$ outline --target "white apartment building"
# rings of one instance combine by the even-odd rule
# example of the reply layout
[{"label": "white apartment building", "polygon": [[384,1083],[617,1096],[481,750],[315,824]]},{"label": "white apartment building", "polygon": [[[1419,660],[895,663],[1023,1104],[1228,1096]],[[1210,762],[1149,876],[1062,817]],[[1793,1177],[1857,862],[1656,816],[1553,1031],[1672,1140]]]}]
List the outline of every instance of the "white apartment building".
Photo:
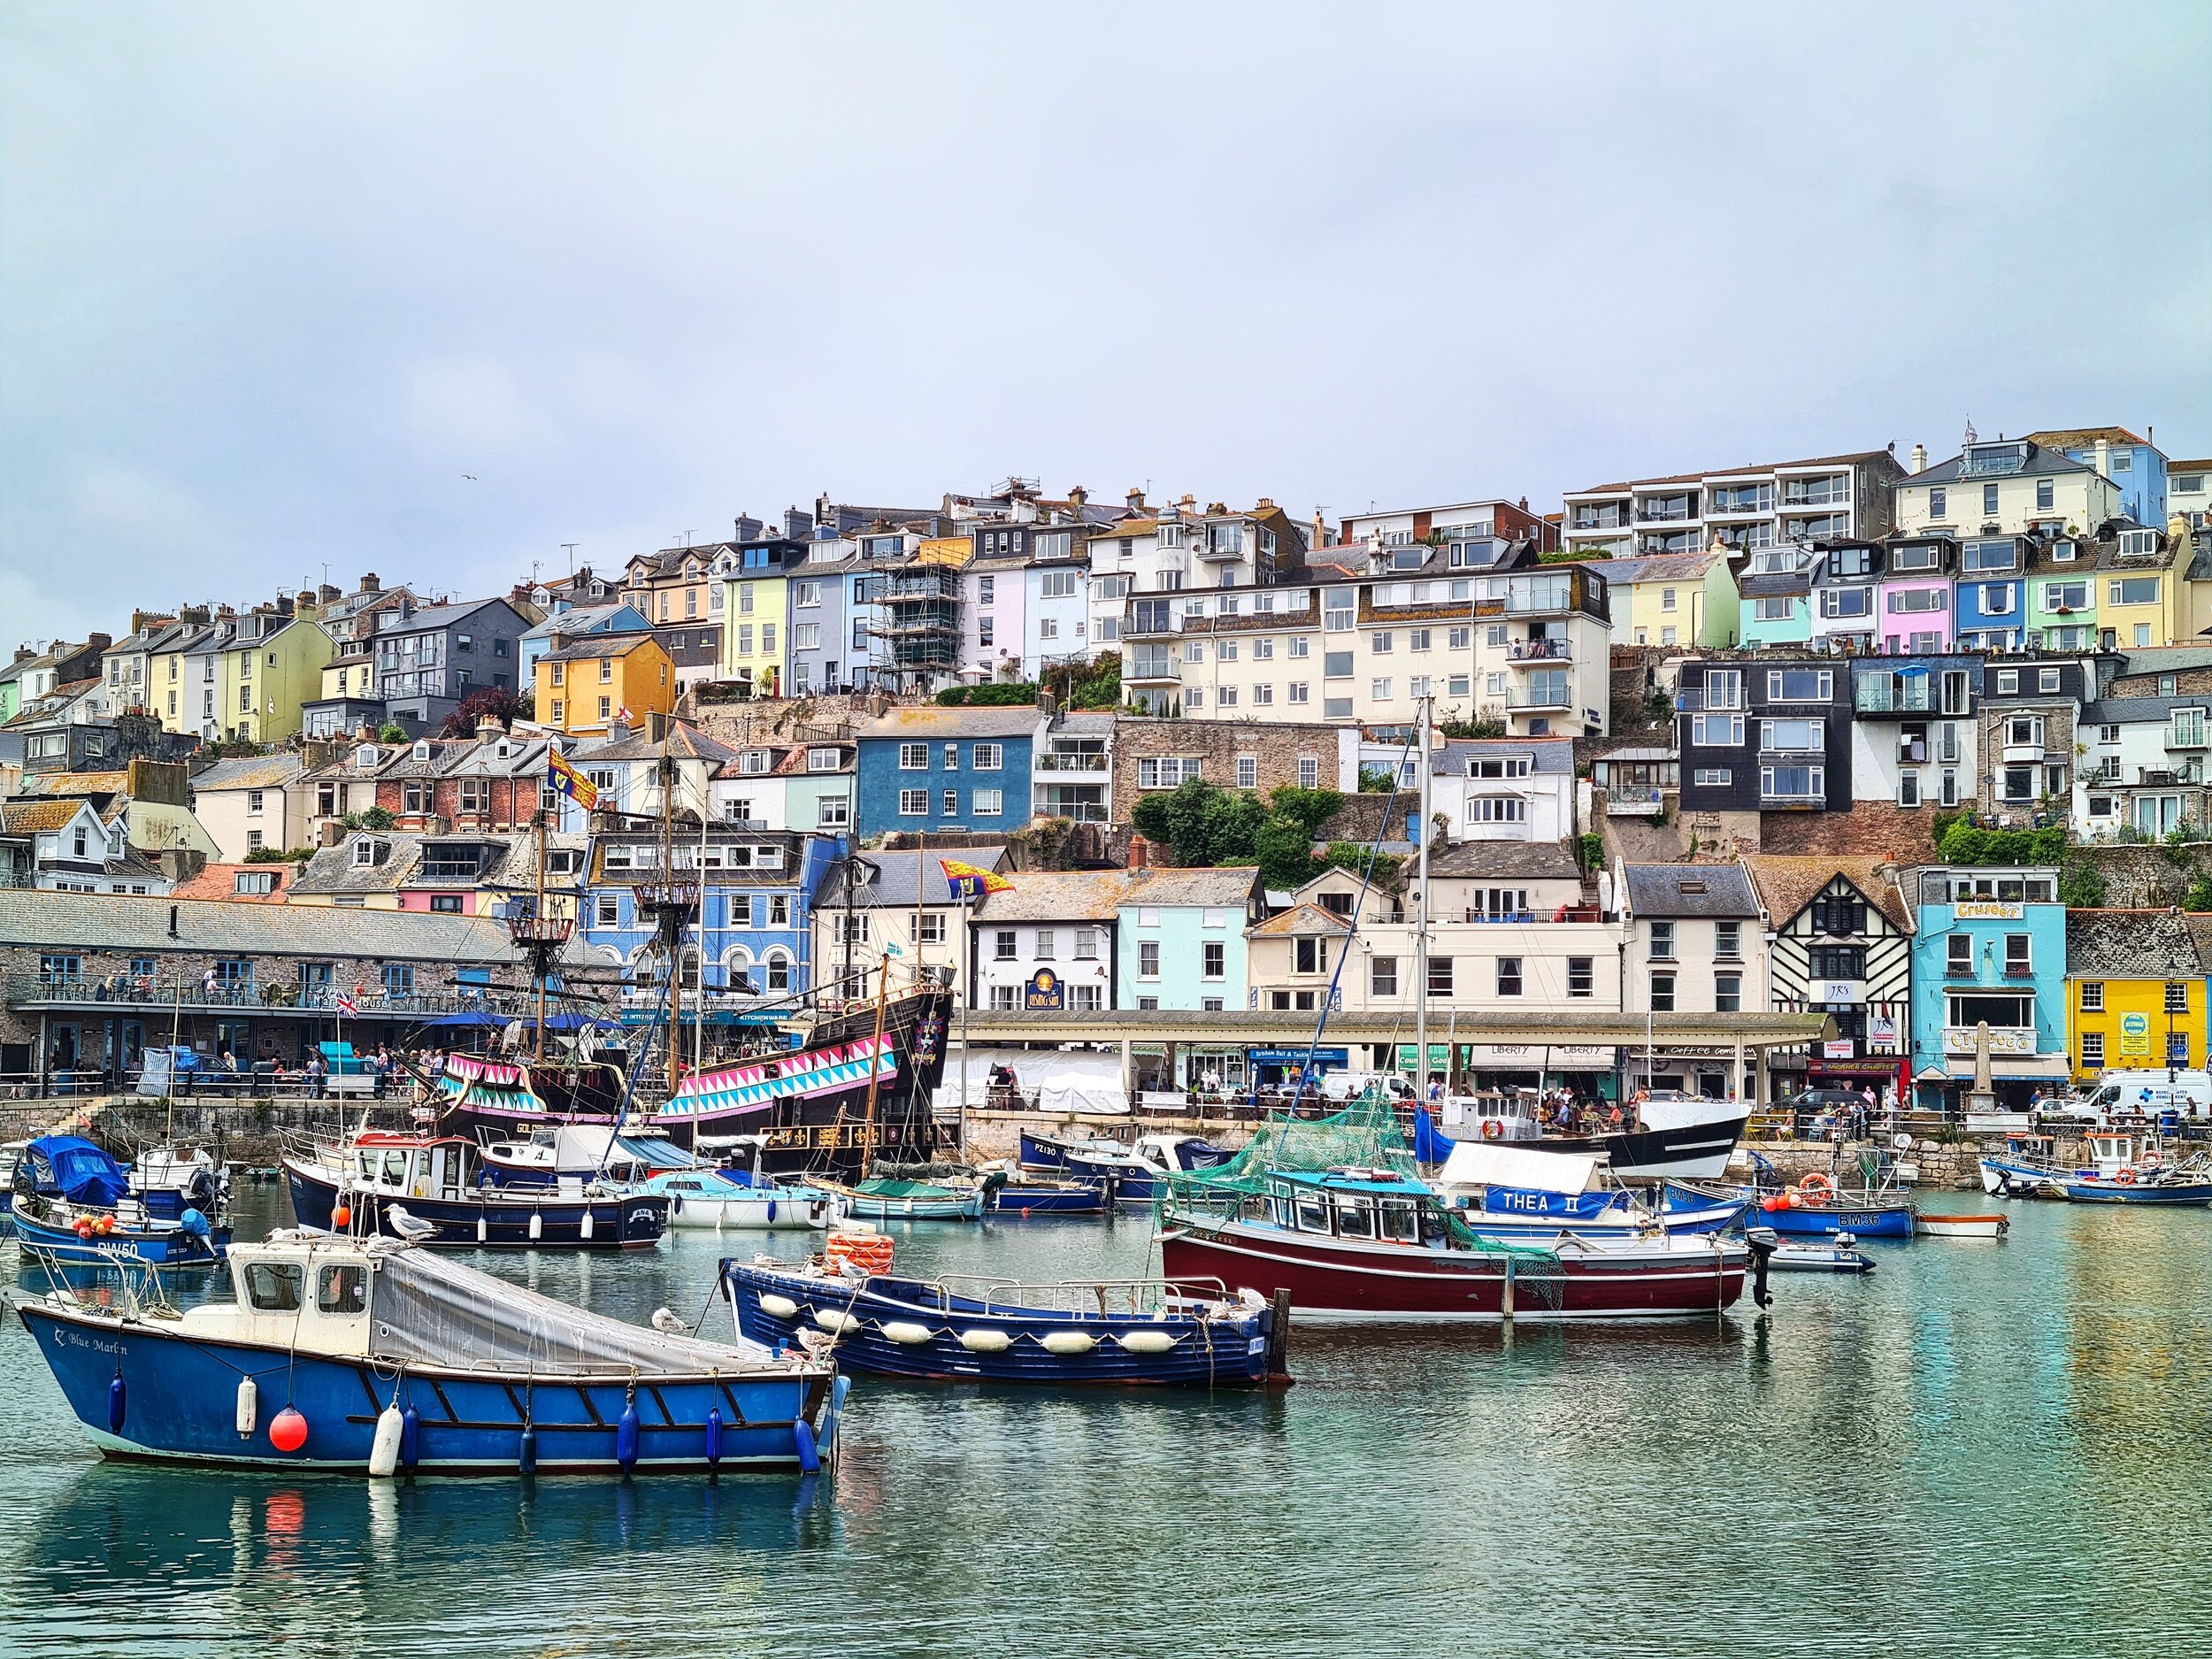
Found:
[{"label": "white apartment building", "polygon": [[[1445,564],[1446,551],[1433,549],[1425,571],[1252,589],[1133,596],[1125,613],[1124,687],[1141,709],[1193,718],[1325,720],[1410,728],[1424,698],[1432,698],[1437,719],[1497,719],[1516,737],[1603,733],[1609,703],[1609,620],[1605,579],[1598,569],[1577,565],[1539,565],[1524,549],[1517,568]],[[1516,559],[1501,543],[1486,543],[1483,551]]]},{"label": "white apartment building", "polygon": [[[1444,741],[1430,750],[1432,810],[1443,821],[1443,834],[1448,841],[1534,841],[1555,844],[1575,832],[1575,781],[1572,739],[1555,738]],[[1419,789],[1418,759],[1405,745],[1366,741],[1360,747],[1360,772],[1396,770],[1401,788],[1411,793]]]},{"label": "white apartment building", "polygon": [[1906,475],[1893,453],[1884,449],[1601,485],[1565,494],[1562,541],[1566,551],[1597,558],[1695,552],[1719,541],[1736,553],[1835,537],[1874,538],[1893,528],[1891,488]]},{"label": "white apartment building", "polygon": [[1125,870],[1103,872],[1025,873],[1011,889],[988,895],[973,911],[970,922],[973,1007],[1002,1011],[1097,1010],[1117,1007],[1118,913],[1133,887]]}]

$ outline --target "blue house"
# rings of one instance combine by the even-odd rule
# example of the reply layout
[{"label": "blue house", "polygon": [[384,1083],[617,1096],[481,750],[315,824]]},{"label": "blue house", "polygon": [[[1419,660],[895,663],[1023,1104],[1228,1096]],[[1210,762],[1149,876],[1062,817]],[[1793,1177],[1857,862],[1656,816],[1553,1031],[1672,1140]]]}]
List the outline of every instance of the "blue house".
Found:
[{"label": "blue house", "polygon": [[1956,642],[1962,649],[2017,649],[2024,641],[2026,629],[2026,573],[2032,539],[2023,536],[1988,536],[1967,539],[1959,546],[1956,582]]},{"label": "blue house", "polygon": [[534,684],[534,665],[559,643],[592,634],[644,634],[652,629],[643,612],[626,602],[587,607],[570,606],[549,614],[520,637],[521,685]]},{"label": "blue house", "polygon": [[897,831],[949,830],[1010,831],[1027,824],[1031,814],[1033,752],[1046,718],[1030,707],[951,708],[924,705],[899,708],[857,729],[857,834],[865,841]]},{"label": "blue house", "polygon": [[[829,867],[845,851],[842,839],[709,826],[703,856],[696,823],[677,836],[675,879],[700,882],[702,912],[688,930],[681,974],[684,1025],[703,1018],[710,1026],[776,1023],[814,983],[813,902]],[[654,917],[644,899],[664,879],[660,835],[644,826],[601,833],[595,839],[583,908],[583,934],[586,946],[623,974],[623,1023],[640,1027],[651,1023],[662,1002],[668,965],[657,949]]]},{"label": "blue house", "polygon": [[2057,869],[1949,866],[1918,871],[1912,968],[1911,1071],[1923,1109],[1962,1111],[1975,1073],[1978,1031],[1987,1025],[1993,1089],[2000,1110],[2026,1110],[2037,1092],[2059,1093],[2069,1080],[2066,912],[2057,899]]},{"label": "blue house", "polygon": [[2100,469],[2119,488],[2124,513],[2140,525],[2162,528],[2167,521],[2168,460],[2147,438],[2116,426],[2100,428],[2058,430],[2030,434],[2027,440]]}]

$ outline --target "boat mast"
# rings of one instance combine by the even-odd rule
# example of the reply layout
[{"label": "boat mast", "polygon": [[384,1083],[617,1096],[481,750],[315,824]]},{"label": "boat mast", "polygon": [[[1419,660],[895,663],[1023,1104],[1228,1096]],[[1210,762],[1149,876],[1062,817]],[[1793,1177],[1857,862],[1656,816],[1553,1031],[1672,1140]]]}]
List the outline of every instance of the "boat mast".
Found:
[{"label": "boat mast", "polygon": [[[548,818],[541,793],[541,802],[533,818],[537,840],[534,916],[541,918],[545,916],[549,829]],[[547,1011],[546,962],[541,955],[534,957],[536,1024],[533,1062],[540,1066],[543,1064]]]},{"label": "boat mast", "polygon": [[863,1163],[860,1175],[865,1179],[875,1143],[875,1117],[880,1076],[880,1055],[884,1028],[890,958],[886,955],[880,958],[878,993],[875,1010],[874,1037],[869,1057],[870,1073],[862,1136]]},{"label": "boat mast", "polygon": [[675,765],[671,751],[667,726],[664,726],[664,752],[658,764],[661,790],[661,864],[671,896],[670,925],[665,933],[669,953],[670,984],[667,1085],[671,1100],[674,1098],[680,1079],[682,1057],[681,1028],[681,960],[683,946],[683,915],[679,906],[684,895],[674,865],[673,808]]},{"label": "boat mast", "polygon": [[1417,1049],[1417,1105],[1425,1104],[1428,1097],[1429,1055],[1427,1038],[1427,996],[1431,895],[1430,886],[1430,844],[1432,838],[1432,770],[1431,752],[1432,697],[1424,696],[1420,703],[1417,731],[1419,778],[1419,819],[1417,828],[1417,913],[1414,975]]}]

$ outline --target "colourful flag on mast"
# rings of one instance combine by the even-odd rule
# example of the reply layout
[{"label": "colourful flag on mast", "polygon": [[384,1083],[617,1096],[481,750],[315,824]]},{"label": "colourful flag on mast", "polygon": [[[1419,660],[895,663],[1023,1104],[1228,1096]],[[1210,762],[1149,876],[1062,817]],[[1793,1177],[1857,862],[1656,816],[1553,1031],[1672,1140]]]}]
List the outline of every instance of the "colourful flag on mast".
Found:
[{"label": "colourful flag on mast", "polygon": [[588,812],[595,807],[598,787],[557,751],[549,750],[549,782],[551,787],[572,800]]},{"label": "colourful flag on mast", "polygon": [[980,867],[959,861],[940,858],[940,864],[955,898],[975,899],[991,893],[1011,890],[1014,884],[1007,879]]}]

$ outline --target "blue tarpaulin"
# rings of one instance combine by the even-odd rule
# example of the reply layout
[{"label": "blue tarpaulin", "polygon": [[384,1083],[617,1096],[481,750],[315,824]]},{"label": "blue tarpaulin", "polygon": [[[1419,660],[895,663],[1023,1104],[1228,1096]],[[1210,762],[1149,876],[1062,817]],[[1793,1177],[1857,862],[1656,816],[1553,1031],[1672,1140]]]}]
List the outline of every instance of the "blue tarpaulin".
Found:
[{"label": "blue tarpaulin", "polygon": [[[486,1010],[470,1010],[446,1015],[426,1022],[425,1029],[436,1029],[500,1027],[511,1023],[506,1017]],[[549,1021],[549,1027],[554,1026],[555,1022]]]},{"label": "blue tarpaulin", "polygon": [[1424,1164],[1440,1164],[1447,1159],[1456,1142],[1439,1131],[1429,1110],[1425,1106],[1416,1109],[1413,1125],[1413,1148],[1416,1160]]},{"label": "blue tarpaulin", "polygon": [[109,1155],[91,1141],[77,1136],[52,1135],[33,1141],[27,1149],[35,1165],[43,1165],[50,1179],[39,1185],[58,1192],[73,1203],[111,1208],[129,1193],[128,1179]]}]

